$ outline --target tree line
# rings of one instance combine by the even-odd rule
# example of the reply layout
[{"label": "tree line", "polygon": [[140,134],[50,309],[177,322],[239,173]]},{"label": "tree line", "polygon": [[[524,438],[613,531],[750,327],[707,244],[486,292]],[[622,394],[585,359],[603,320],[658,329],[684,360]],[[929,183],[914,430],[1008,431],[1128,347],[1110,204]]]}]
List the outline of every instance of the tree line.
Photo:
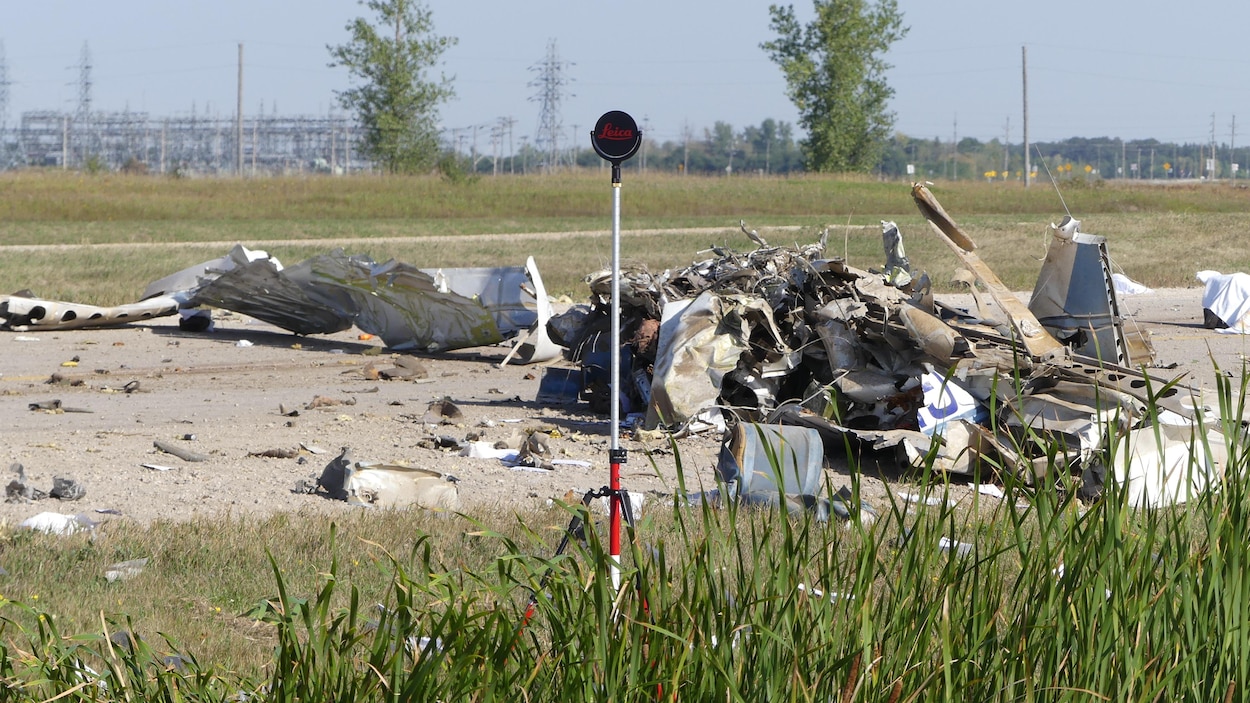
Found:
[{"label": "tree line", "polygon": [[[1250,160],[1250,148],[1232,149],[1230,144],[1184,143],[1163,142],[1152,138],[1131,140],[1109,137],[1091,138],[1073,137],[1068,139],[1033,143],[1029,146],[1031,167],[1036,177],[1044,178],[1097,180],[1112,179],[1184,179],[1245,177],[1241,172]],[[938,139],[920,139],[896,133],[890,138],[875,172],[883,178],[892,179],[904,178],[945,179],[1023,180],[1025,161],[1023,143],[1006,144],[998,138],[985,142],[967,136],[955,143]],[[910,163],[913,173],[907,173]]]},{"label": "tree line", "polygon": [[[1030,161],[1034,179],[1048,179],[1048,173],[1058,180],[1246,178],[1246,164],[1250,162],[1250,146],[1231,150],[1227,144],[1210,145],[1203,143],[1171,143],[1152,139],[1074,138],[1030,144]],[[643,151],[626,165],[626,169],[706,176],[794,175],[809,172],[793,124],[769,118],[756,125],[739,129],[724,121],[673,140],[645,139]],[[896,133],[884,142],[880,157],[869,173],[884,180],[960,180],[1023,181],[1024,144],[964,137],[956,143],[938,138],[919,139]],[[462,157],[466,168],[479,175],[533,174],[548,170],[547,154],[527,144],[511,156],[478,155]],[[586,144],[570,145],[559,168],[595,169],[604,163]]]}]

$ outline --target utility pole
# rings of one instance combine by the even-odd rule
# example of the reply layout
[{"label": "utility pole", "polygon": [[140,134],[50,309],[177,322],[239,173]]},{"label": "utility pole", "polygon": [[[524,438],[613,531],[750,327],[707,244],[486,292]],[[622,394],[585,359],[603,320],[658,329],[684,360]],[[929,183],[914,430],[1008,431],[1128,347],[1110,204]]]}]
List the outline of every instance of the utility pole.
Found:
[{"label": "utility pole", "polygon": [[649,118],[644,115],[643,122],[643,137],[641,143],[641,155],[640,164],[642,173],[646,173],[646,158],[647,154],[646,141],[646,135],[650,132]]},{"label": "utility pole", "polygon": [[953,119],[952,145],[951,160],[951,179],[958,181],[958,169],[957,165],[958,153],[957,122],[957,112]]},{"label": "utility pole", "polygon": [[682,173],[683,177],[687,175],[688,171],[689,142],[691,135],[691,131],[688,122],[683,125],[683,154]]},{"label": "utility pole", "polygon": [[500,119],[507,131],[508,145],[508,170],[509,174],[514,174],[514,162],[515,152],[513,142],[513,128],[517,120],[511,116]]},{"label": "utility pole", "polygon": [[499,164],[499,155],[503,134],[503,125],[501,121],[492,126],[490,134],[490,141],[492,149],[492,177],[497,177],[500,171]]},{"label": "utility pole", "polygon": [[1010,124],[1009,115],[1006,120],[1003,147],[1003,179],[1004,181],[1008,179],[1009,171],[1009,146]]},{"label": "utility pole", "polygon": [[1027,46],[1022,46],[1022,84],[1023,106],[1023,137],[1024,159],[1024,185],[1026,189],[1030,187],[1031,181],[1030,147],[1029,140],[1029,120],[1027,78]]},{"label": "utility pole", "polygon": [[238,45],[238,63],[236,125],[235,135],[236,143],[236,175],[242,177],[244,173],[243,122],[243,60],[244,46],[241,41]]},{"label": "utility pole", "polygon": [[1211,180],[1215,180],[1217,175],[1216,162],[1216,117],[1215,113],[1212,113],[1211,128],[1211,141],[1210,160],[1211,162],[1210,175]]},{"label": "utility pole", "polygon": [[[1230,170],[1235,167],[1231,165],[1236,163],[1235,152],[1235,146],[1236,124],[1235,114],[1233,113],[1230,134],[1230,149],[1229,154]],[[1237,176],[1237,171],[1232,169],[1232,178],[1235,180]]]}]

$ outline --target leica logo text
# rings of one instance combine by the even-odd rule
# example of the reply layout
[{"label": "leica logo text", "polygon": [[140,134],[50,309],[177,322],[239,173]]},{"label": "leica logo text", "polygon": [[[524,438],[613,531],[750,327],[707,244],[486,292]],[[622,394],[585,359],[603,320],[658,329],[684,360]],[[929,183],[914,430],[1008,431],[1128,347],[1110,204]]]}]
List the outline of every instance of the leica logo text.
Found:
[{"label": "leica logo text", "polygon": [[596,137],[597,139],[616,140],[624,141],[634,138],[634,132],[630,129],[621,129],[617,128],[611,123],[606,123],[600,132]]}]

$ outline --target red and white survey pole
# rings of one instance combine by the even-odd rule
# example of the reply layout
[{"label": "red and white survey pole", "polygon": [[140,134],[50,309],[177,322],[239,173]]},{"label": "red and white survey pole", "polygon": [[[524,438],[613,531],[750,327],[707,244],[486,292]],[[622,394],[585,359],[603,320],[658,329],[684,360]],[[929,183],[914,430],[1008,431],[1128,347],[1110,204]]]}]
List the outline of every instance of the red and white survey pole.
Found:
[{"label": "red and white survey pole", "polygon": [[614,589],[619,591],[621,578],[620,573],[622,499],[620,480],[620,465],[626,462],[626,451],[619,446],[620,400],[620,352],[621,348],[620,311],[620,239],[621,163],[634,155],[642,144],[642,134],[633,118],[623,111],[608,111],[599,118],[591,134],[592,146],[598,155],[611,163],[612,207],[611,301],[610,412],[610,437],[609,456],[610,470],[609,499],[610,503],[609,552],[612,562],[609,566]]}]

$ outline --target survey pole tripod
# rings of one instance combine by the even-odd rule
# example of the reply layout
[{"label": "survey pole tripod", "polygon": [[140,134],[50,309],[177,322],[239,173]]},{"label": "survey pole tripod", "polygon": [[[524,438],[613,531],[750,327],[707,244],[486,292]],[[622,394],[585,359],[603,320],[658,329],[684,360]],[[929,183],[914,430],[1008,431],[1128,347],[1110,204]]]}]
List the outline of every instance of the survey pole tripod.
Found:
[{"label": "survey pole tripod", "polygon": [[[615,491],[607,485],[597,490],[593,489],[586,492],[580,501],[584,510],[576,510],[564,532],[552,557],[553,560],[563,555],[573,539],[584,546],[587,542],[585,531],[586,519],[582,516],[589,513],[590,505],[595,498],[608,498],[610,502],[615,494],[620,494],[619,489]],[[554,566],[549,565],[540,579],[536,589],[532,592],[522,620],[522,629],[530,622],[536,611],[539,600],[554,571]],[[631,504],[628,500],[620,501],[623,518],[629,529],[631,536],[635,534],[636,524]],[[614,591],[619,592],[619,584],[614,583]],[[636,584],[641,590],[641,580]]]},{"label": "survey pole tripod", "polygon": [[[620,486],[620,469],[627,459],[627,451],[620,447],[619,436],[621,395],[620,266],[621,164],[636,154],[642,142],[642,134],[632,116],[622,111],[614,110],[605,113],[599,118],[590,134],[593,148],[597,154],[611,163],[612,214],[610,379],[609,418],[609,484],[601,489],[589,491],[583,496],[583,504],[587,506],[595,497],[606,497],[609,502],[609,571],[614,592],[620,592],[621,572],[621,522],[624,517],[632,534],[635,528],[631,505]],[[556,551],[557,557],[567,549],[571,537],[585,543],[584,522],[579,512],[574,515]],[[526,610],[524,621],[528,623],[534,612],[538,598],[552,573],[550,567],[542,578]]]},{"label": "survey pole tripod", "polygon": [[620,280],[621,276],[620,249],[621,164],[637,152],[642,142],[642,134],[632,116],[622,111],[614,110],[605,113],[599,118],[591,135],[592,145],[597,154],[611,163],[612,209],[611,301],[610,311],[611,325],[609,427],[610,436],[609,455],[610,476],[609,489],[609,569],[614,589],[620,589],[620,539],[623,500],[620,483],[620,467],[626,460],[626,451],[619,446],[620,403],[622,396],[620,383],[621,379]]},{"label": "survey pole tripod", "polygon": [[[594,498],[603,497],[609,500],[609,571],[615,600],[621,594],[621,519],[627,523],[632,540],[637,534],[632,505],[622,490],[620,483],[620,469],[627,459],[626,451],[619,444],[621,381],[620,280],[621,276],[620,253],[621,163],[634,155],[642,144],[642,134],[633,118],[623,111],[609,111],[600,117],[591,133],[592,145],[598,155],[611,163],[612,194],[611,326],[609,422],[609,485],[586,493],[582,500],[585,511]],[[556,551],[556,557],[562,555],[573,537],[585,544],[584,512],[580,510],[573,515]],[[549,565],[526,609],[521,629],[532,619],[555,565]],[[644,617],[651,617],[641,570],[635,569],[635,585],[639,594]],[[657,696],[663,695],[663,687],[657,684]],[[615,621],[616,608],[614,604],[612,617]]]}]

